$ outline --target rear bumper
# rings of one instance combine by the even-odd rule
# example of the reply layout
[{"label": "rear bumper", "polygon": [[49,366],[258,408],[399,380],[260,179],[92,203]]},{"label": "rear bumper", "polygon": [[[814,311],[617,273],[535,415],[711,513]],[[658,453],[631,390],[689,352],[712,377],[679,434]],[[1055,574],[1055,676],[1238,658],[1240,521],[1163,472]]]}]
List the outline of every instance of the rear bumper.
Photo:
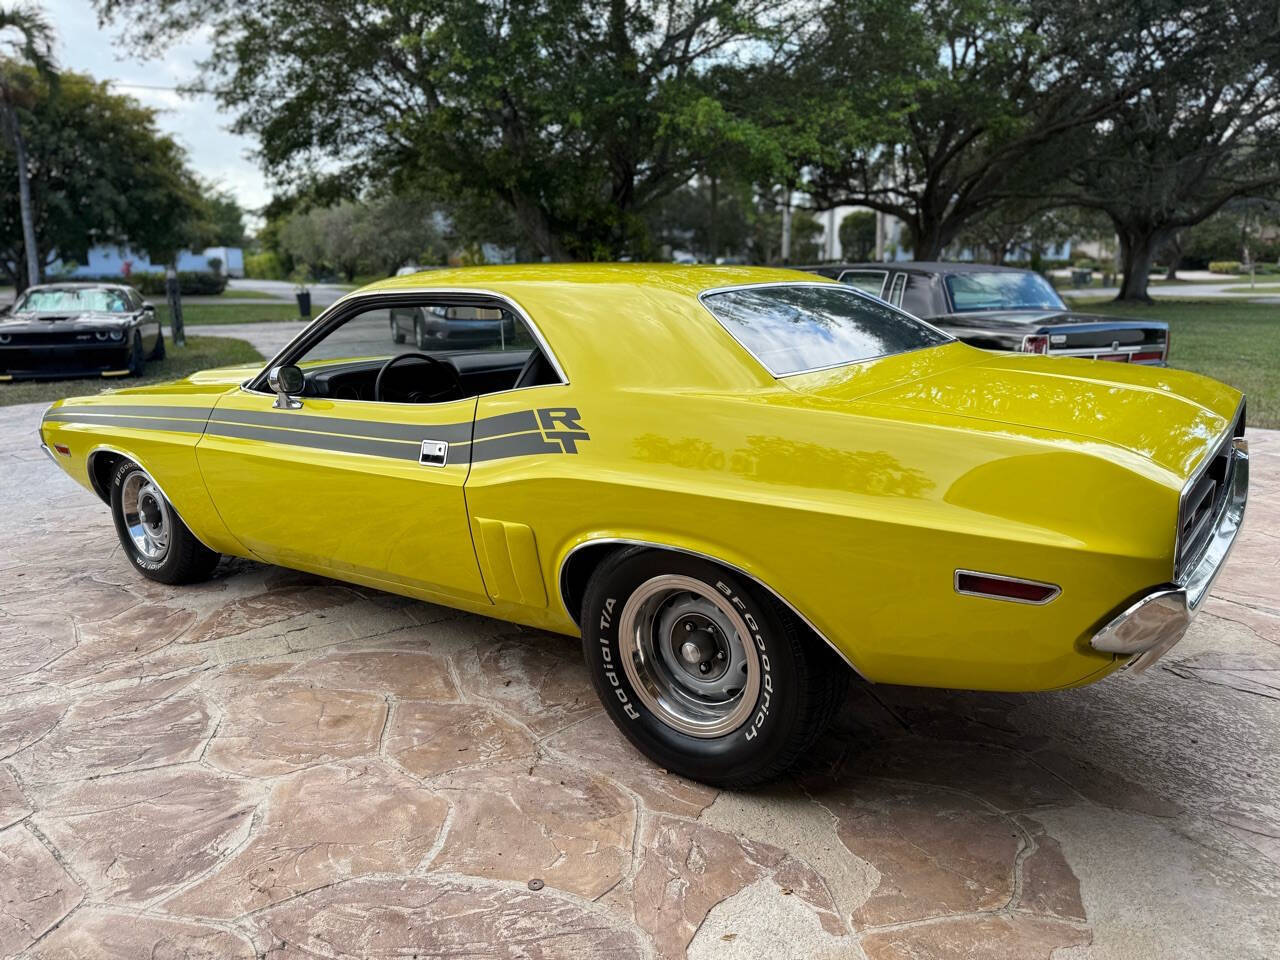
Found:
[{"label": "rear bumper", "polygon": [[1247,500],[1249,456],[1247,442],[1241,437],[1233,441],[1230,490],[1215,520],[1212,534],[1198,557],[1188,568],[1179,581],[1156,589],[1141,598],[1112,619],[1091,638],[1090,645],[1094,650],[1131,657],[1125,668],[1137,674],[1145,671],[1182,638],[1222,568],[1241,528]]}]

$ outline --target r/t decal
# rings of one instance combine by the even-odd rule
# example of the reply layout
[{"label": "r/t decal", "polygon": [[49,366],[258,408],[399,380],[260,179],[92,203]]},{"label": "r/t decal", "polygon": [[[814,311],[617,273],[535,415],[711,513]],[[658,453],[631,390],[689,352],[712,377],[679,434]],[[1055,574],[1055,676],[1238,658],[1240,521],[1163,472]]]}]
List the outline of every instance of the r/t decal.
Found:
[{"label": "r/t decal", "polygon": [[590,434],[583,429],[578,408],[539,408],[536,412],[544,439],[550,442],[559,443],[564,453],[571,454],[578,453],[577,443],[590,440]]}]

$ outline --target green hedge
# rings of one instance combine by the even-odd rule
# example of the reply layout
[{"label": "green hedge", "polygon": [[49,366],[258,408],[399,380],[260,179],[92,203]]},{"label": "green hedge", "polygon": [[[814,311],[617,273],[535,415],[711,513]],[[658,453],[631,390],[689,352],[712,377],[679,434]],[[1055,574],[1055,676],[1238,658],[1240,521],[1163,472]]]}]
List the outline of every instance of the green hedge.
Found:
[{"label": "green hedge", "polygon": [[[94,282],[123,284],[132,286],[146,296],[165,296],[165,278],[163,273],[136,273],[129,276],[79,276],[64,278],[70,282]],[[182,295],[219,295],[227,288],[227,277],[223,274],[217,274],[207,271],[181,271],[177,274]],[[55,278],[50,278],[50,282],[57,282]]]},{"label": "green hedge", "polygon": [[1232,261],[1213,261],[1208,264],[1208,268],[1212,273],[1221,274],[1238,274],[1241,268],[1241,261],[1230,260]]},{"label": "green hedge", "polygon": [[244,258],[245,270],[245,276],[249,278],[277,280],[287,279],[285,270],[278,256],[269,250],[261,253],[248,255]]}]

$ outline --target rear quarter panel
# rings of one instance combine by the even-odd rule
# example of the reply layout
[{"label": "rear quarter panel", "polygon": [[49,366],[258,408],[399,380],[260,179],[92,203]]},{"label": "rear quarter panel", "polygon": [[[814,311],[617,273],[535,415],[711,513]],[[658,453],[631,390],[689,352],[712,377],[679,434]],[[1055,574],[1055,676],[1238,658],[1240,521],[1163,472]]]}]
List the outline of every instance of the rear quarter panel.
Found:
[{"label": "rear quarter panel", "polygon": [[[1178,490],[1107,459],[1105,450],[1087,442],[1022,429],[1016,435],[997,424],[939,424],[922,416],[869,416],[774,386],[738,395],[546,388],[547,399],[577,408],[590,438],[575,456],[531,456],[473,466],[466,493],[471,516],[530,524],[550,599],[546,610],[513,617],[571,633],[574,624],[557,596],[561,563],[575,547],[601,538],[653,542],[702,553],[747,571],[780,594],[827,636],[865,677],[881,682],[1003,690],[1051,689],[1078,683],[1115,667],[1113,658],[1091,652],[1086,639],[1101,618],[1139,589],[1167,578]],[[1061,584],[1063,595],[1043,607],[962,596],[953,591],[953,573],[959,567]],[[535,401],[518,392],[481,402],[480,417]]]}]

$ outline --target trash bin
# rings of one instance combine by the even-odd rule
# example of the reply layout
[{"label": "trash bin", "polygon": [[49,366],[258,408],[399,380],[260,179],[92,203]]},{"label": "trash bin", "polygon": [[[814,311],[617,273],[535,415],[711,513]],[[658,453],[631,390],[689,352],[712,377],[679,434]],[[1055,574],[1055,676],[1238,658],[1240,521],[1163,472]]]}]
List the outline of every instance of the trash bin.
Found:
[{"label": "trash bin", "polygon": [[1085,268],[1073,268],[1071,272],[1071,281],[1073,286],[1078,287],[1085,287],[1089,286],[1092,280],[1092,270]]},{"label": "trash bin", "polygon": [[308,289],[295,293],[301,319],[309,319],[311,314],[311,295]]}]

